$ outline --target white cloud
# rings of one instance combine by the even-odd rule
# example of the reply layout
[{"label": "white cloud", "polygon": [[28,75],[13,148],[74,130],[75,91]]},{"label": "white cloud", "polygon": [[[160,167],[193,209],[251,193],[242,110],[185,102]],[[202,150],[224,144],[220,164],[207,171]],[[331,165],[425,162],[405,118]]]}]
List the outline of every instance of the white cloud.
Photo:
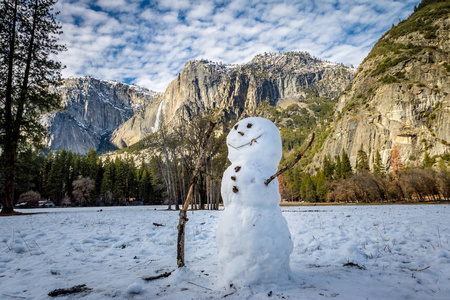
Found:
[{"label": "white cloud", "polygon": [[200,1],[178,0],[141,1],[110,0],[60,0],[55,7],[62,12],[57,18],[62,22],[64,34],[60,37],[61,43],[67,45],[68,51],[57,56],[67,68],[63,72],[63,76],[78,76],[89,75],[105,79],[128,80],[148,88],[163,91],[182,68],[187,60],[203,58],[226,63],[245,63],[252,59],[254,55],[265,52],[284,51],[307,51],[315,56],[332,61],[358,65],[368,53],[373,45],[392,24],[406,18],[412,11],[418,0],[403,0],[399,1],[383,0],[376,1],[366,0],[310,0],[306,1],[258,0]]},{"label": "white cloud", "polygon": [[187,18],[192,20],[205,19],[209,19],[212,15],[212,14],[214,7],[211,3],[207,2],[199,4],[198,4],[189,9],[188,13],[187,14]]},{"label": "white cloud", "polygon": [[185,10],[189,8],[191,4],[189,0],[162,0],[158,1],[158,7],[162,9],[171,10],[177,10],[175,11],[181,10]]}]

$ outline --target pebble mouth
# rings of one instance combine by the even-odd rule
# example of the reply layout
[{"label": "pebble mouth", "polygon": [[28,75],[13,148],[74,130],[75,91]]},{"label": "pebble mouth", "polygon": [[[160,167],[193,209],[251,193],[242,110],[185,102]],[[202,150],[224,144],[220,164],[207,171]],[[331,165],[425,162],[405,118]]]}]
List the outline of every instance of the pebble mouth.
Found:
[{"label": "pebble mouth", "polygon": [[243,147],[247,145],[251,145],[250,146],[255,142],[257,143],[257,141],[262,135],[262,134],[257,137],[252,139],[248,142],[236,147],[229,143],[227,143],[227,145],[233,148],[238,150]]}]

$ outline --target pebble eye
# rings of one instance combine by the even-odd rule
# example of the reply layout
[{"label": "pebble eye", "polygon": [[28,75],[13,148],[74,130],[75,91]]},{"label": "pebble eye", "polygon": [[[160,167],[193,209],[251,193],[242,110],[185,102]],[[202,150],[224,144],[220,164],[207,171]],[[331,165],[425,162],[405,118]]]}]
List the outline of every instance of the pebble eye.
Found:
[{"label": "pebble eye", "polygon": [[239,125],[235,125],[234,128],[236,131]]},{"label": "pebble eye", "polygon": [[247,128],[250,128],[254,125],[252,123],[248,123],[247,126]]}]

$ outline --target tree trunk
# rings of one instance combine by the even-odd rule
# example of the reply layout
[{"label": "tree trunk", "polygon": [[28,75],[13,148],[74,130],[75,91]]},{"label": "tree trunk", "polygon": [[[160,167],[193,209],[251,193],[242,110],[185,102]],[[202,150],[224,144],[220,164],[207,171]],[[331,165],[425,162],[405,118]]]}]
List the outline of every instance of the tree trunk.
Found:
[{"label": "tree trunk", "polygon": [[[204,183],[206,194],[206,210],[210,210],[210,195],[209,190],[210,192],[209,176],[205,175],[205,183]],[[205,166],[205,173],[209,172],[208,171],[208,165],[206,161]]]},{"label": "tree trunk", "polygon": [[168,187],[167,187],[169,199],[168,208],[170,211],[172,208],[173,199],[172,196],[172,188],[171,175],[171,171],[169,159],[167,151],[165,151],[166,166],[167,174],[167,179]]},{"label": "tree trunk", "polygon": [[2,214],[8,214],[13,212],[14,198],[14,188],[15,170],[16,152],[16,148],[11,147],[6,149],[5,150],[5,162],[6,166],[5,171],[6,171],[5,176],[5,199],[1,213]]},{"label": "tree trunk", "polygon": [[184,199],[186,198],[182,198],[182,192],[183,188],[182,185],[182,181],[181,177],[182,175],[178,173],[178,160],[176,157],[176,152],[175,155],[175,159],[176,165],[175,172],[177,180],[177,186],[178,190],[177,197],[177,205],[176,209],[178,210],[180,209],[179,205],[180,205],[182,200],[180,199]]},{"label": "tree trunk", "polygon": [[17,1],[15,1],[14,5],[11,36],[10,43],[10,55],[8,61],[8,74],[5,103],[5,123],[7,127],[5,130],[5,138],[6,142],[4,152],[5,150],[5,202],[2,209],[2,214],[8,214],[13,211],[14,199],[15,171],[15,166],[17,158],[17,149],[25,103],[28,91],[28,83],[31,66],[32,56],[34,49],[34,43],[36,24],[38,20],[37,14],[38,8],[36,0],[33,15],[32,29],[30,35],[30,43],[28,49],[25,69],[15,120],[12,117],[12,82],[14,63],[13,59],[15,51],[15,29],[17,14]]},{"label": "tree trunk", "polygon": [[4,160],[3,162],[5,167],[5,198],[1,214],[8,214],[13,211],[14,197],[14,188],[15,166],[15,155],[17,146],[14,145],[12,118],[12,92],[13,70],[15,47],[16,29],[17,7],[17,0],[14,3],[14,7],[11,28],[11,36],[9,44],[8,72],[5,99],[5,139]]},{"label": "tree trunk", "polygon": [[174,201],[175,210],[179,210],[179,200],[177,188],[178,183],[177,182],[177,164],[176,157],[172,154],[173,159],[173,163],[169,164],[172,166],[171,169],[172,186],[173,190],[172,193]]},{"label": "tree trunk", "polygon": [[200,197],[200,210],[204,210],[205,209],[206,201],[207,201],[206,196],[207,196],[205,184],[206,184],[206,176],[204,175],[199,175],[201,182],[201,183],[202,184],[198,185],[198,189]]},{"label": "tree trunk", "polygon": [[194,195],[194,190],[197,183],[201,168],[204,162],[206,154],[206,148],[208,144],[208,141],[213,131],[214,127],[217,123],[210,122],[210,125],[206,134],[204,142],[202,146],[200,155],[198,158],[192,180],[186,200],[183,206],[183,208],[180,212],[179,217],[178,233],[177,242],[177,264],[179,268],[185,266],[184,253],[185,229],[185,225],[188,220],[186,216],[189,205]]},{"label": "tree trunk", "polygon": [[182,179],[182,199],[186,199],[186,195],[185,176],[184,159],[184,157],[182,157],[182,165],[181,163],[182,171],[182,175],[181,173]]}]

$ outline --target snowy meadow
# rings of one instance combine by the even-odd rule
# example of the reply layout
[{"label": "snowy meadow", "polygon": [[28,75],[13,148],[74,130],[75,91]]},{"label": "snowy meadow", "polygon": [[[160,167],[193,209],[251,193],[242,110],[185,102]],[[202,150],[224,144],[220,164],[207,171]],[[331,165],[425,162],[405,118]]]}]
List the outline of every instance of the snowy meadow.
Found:
[{"label": "snowy meadow", "polygon": [[[0,218],[0,299],[50,299],[49,293],[57,289],[66,289],[85,284],[75,293],[60,295],[57,299],[215,299],[219,298],[240,299],[282,298],[290,299],[450,299],[450,204],[437,205],[336,206],[283,207],[282,209],[292,235],[294,250],[290,258],[291,278],[288,282],[266,285],[219,287],[216,231],[221,211],[189,211],[186,229],[186,268],[176,269],[176,248],[178,212],[163,210],[167,207],[120,207],[23,210],[35,214]],[[170,276],[153,279],[169,272]]]}]

